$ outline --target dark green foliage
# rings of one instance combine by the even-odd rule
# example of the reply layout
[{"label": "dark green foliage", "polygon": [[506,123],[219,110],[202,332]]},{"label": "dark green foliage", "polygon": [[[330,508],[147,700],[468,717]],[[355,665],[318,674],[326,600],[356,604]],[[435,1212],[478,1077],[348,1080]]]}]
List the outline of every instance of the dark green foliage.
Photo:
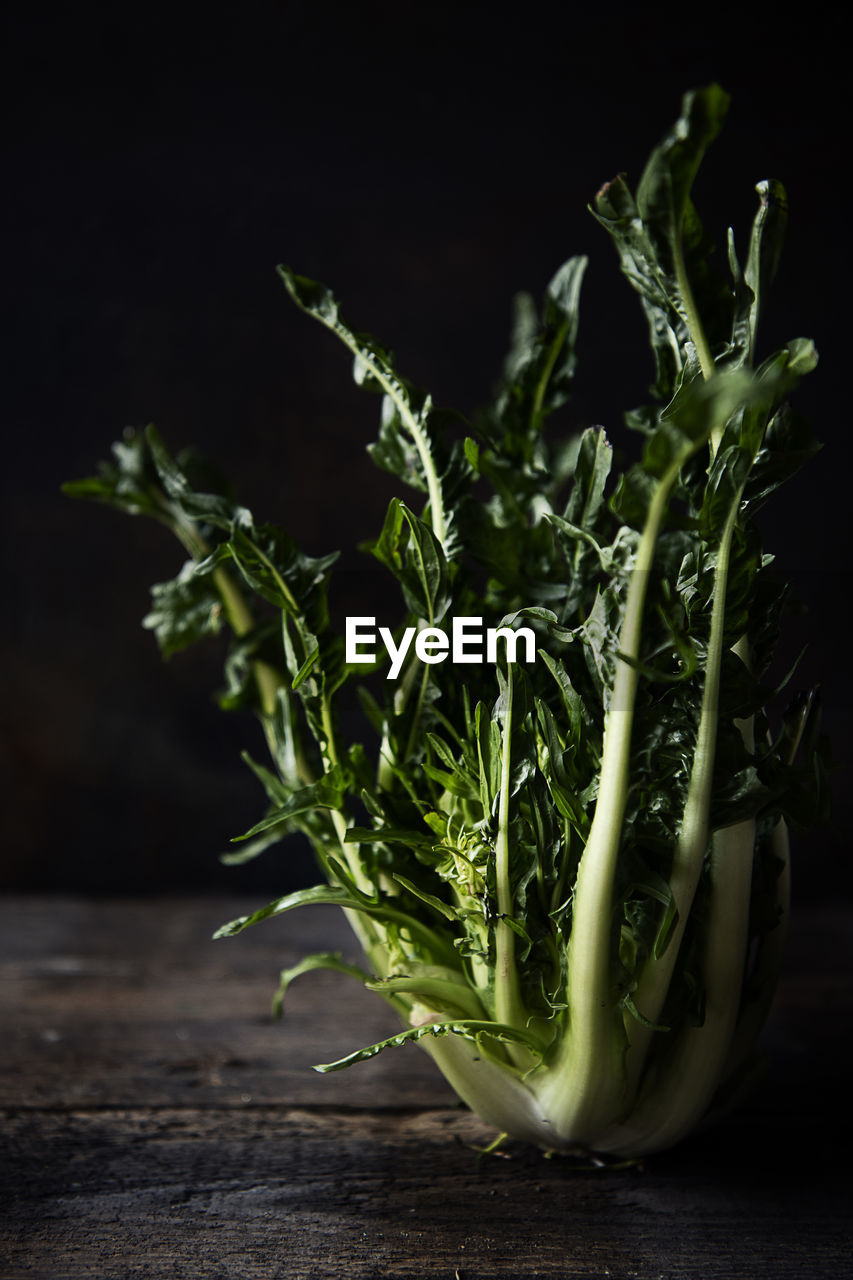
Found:
[{"label": "dark green foliage", "polygon": [[[313,560],[281,529],[260,524],[221,490],[196,484],[197,467],[171,457],[154,431],[125,437],[97,478],[68,486],[68,492],[154,517],[172,528],[192,556],[172,582],[154,586],[150,625],[166,655],[230,626],[223,706],[254,705],[265,727],[273,768],[248,760],[270,805],[228,860],[241,861],[293,829],[309,835],[328,884],[290,895],[219,930],[222,937],[306,903],[333,903],[351,910],[379,990],[414,1027],[333,1065],[341,1066],[410,1039],[450,1034],[469,1040],[489,1059],[522,1077],[569,1034],[570,958],[580,865],[594,825],[614,799],[601,772],[606,732],[626,742],[629,779],[618,800],[617,860],[603,933],[614,1013],[646,1029],[702,1023],[703,940],[711,883],[704,861],[715,833],[755,820],[756,875],[751,917],[757,937],[776,916],[777,878],[767,842],[778,818],[805,825],[825,809],[826,791],[814,700],[798,703],[781,722],[773,708],[772,651],[787,602],[750,517],[818,448],[810,430],[786,398],[817,360],[811,343],[797,339],[754,369],[758,314],[776,267],[787,210],[781,185],[764,181],[743,269],[730,236],[723,254],[705,232],[690,196],[696,170],[725,116],[728,98],[716,85],[686,96],[681,119],[652,154],[635,194],[621,176],[599,191],[593,211],[611,236],[648,322],[655,372],[652,402],[627,417],[644,435],[640,460],[617,476],[605,431],[552,429],[551,416],[567,402],[575,375],[578,303],[586,259],[569,258],[548,286],[540,314],[528,296],[518,298],[510,353],[494,402],[471,427],[443,412],[399,374],[387,349],[345,325],[329,289],[279,268],[292,300],[337,335],[353,355],[355,382],[382,396],[379,432],[370,455],[425,503],[417,512],[395,497],[370,551],[398,582],[402,600],[397,635],[461,615],[536,632],[538,655],[534,664],[425,665],[410,650],[397,679],[360,683],[371,669],[344,663],[342,639],[330,627],[326,599],[335,553]],[[684,839],[685,813],[705,786],[694,910],[683,940],[671,882]],[[637,1007],[643,976],[671,950],[680,956],[658,1023]],[[367,750],[341,742],[338,705],[356,683],[372,744]],[[640,640],[626,638],[638,575],[642,576]],[[319,954],[297,970],[328,966],[364,978],[336,957]],[[696,763],[710,723],[715,746],[710,763]],[[637,674],[623,707],[619,671]],[[512,978],[495,972],[510,945]],[[523,1009],[512,1027],[500,1009]]]}]

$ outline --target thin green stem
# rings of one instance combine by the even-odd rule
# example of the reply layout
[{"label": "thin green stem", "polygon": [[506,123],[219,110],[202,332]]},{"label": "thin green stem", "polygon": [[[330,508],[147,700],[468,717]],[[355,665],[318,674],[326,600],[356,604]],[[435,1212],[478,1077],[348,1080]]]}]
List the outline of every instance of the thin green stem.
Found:
[{"label": "thin green stem", "polygon": [[299,618],[299,606],[289,587],[275,565],[257,544],[249,539],[247,539],[253,550],[271,574],[282,596],[287,603],[289,609],[298,620]]},{"label": "thin green stem", "polygon": [[[241,637],[247,635],[254,627],[254,620],[236,585],[223,567],[219,565],[213,572],[213,577],[221,597],[230,624],[236,636]],[[271,717],[275,710],[277,693],[281,683],[280,677],[269,664],[255,659],[252,667],[261,700],[262,709],[265,717]]]},{"label": "thin green stem", "polygon": [[526,1013],[521,1001],[515,964],[515,936],[506,919],[512,916],[514,909],[510,869],[509,826],[513,700],[512,664],[508,663],[506,684],[498,817],[498,832],[495,849],[498,920],[496,930],[495,1008],[497,1021],[522,1028],[526,1023]]},{"label": "thin green stem", "polygon": [[[237,637],[246,636],[254,627],[254,619],[237,586],[223,566],[219,565],[213,572],[213,578],[222,600],[228,622]],[[195,561],[200,561],[210,555],[210,547],[201,536],[196,527],[176,506],[162,498],[158,491],[154,496],[164,510],[166,522]],[[270,720],[275,711],[277,693],[281,685],[280,675],[268,664],[256,659],[252,664],[252,669],[260,697],[266,737],[272,751],[273,738]]]},{"label": "thin green stem", "polygon": [[439,480],[426,436],[418,419],[412,411],[407,396],[403,394],[399,382],[384,369],[376,358],[362,349],[353,335],[342,324],[314,311],[315,316],[341,340],[356,357],[368,365],[371,375],[379,384],[392,401],[415,445],[420,459],[427,485],[432,527],[437,538],[444,548],[447,537],[447,527]]},{"label": "thin green stem", "polygon": [[427,664],[423,664],[423,670],[419,684],[417,702],[413,714],[409,733],[407,739],[404,759],[408,761],[412,755],[417,738],[427,689],[430,677],[430,668]]},{"label": "thin green stem", "polygon": [[565,341],[569,328],[569,320],[567,317],[560,326],[551,344],[548,355],[535,390],[533,403],[531,407],[529,426],[531,430],[538,430],[541,425],[541,416],[545,393],[559,353]]}]

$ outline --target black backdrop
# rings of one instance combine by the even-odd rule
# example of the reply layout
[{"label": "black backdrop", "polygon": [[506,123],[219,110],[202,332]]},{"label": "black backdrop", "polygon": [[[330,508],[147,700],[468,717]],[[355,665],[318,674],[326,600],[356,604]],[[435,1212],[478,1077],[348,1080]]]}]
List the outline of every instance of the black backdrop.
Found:
[{"label": "black backdrop", "polygon": [[[849,90],[840,34],[807,13],[795,28],[766,7],[707,11],[630,6],[370,4],[257,3],[190,19],[190,8],[25,6],[6,17],[5,241],[7,404],[3,449],[2,769],[5,785],[0,881],[5,887],[130,892],[227,888],[280,892],[312,877],[307,853],[297,839],[242,870],[221,868],[216,854],[262,812],[263,798],[237,753],[257,741],[255,724],[214,708],[219,657],[178,656],[164,666],[139,621],[148,608],[148,584],[174,574],[182,557],[164,532],[58,496],[60,481],[90,473],[124,425],[154,421],[174,449],[192,441],[232,474],[256,515],[286,524],[314,554],[375,533],[394,485],[366,460],[378,404],[352,386],[346,353],[290,304],[273,270],[279,260],[333,285],[353,323],[391,342],[403,371],[467,413],[488,397],[507,343],[512,294],[523,287],[538,292],[569,253],[589,254],[580,339],[581,374],[566,426],[601,422],[621,441],[620,411],[642,400],[649,374],[641,313],[585,203],[620,169],[634,179],[649,149],[676,115],[683,90],[716,78],[734,95],[730,119],[703,172],[696,196],[709,227],[747,232],[758,178],[778,175],[789,187],[792,226],[764,342],[813,335],[823,361],[798,396],[827,448],[766,514],[765,535],[811,614],[791,627],[790,652],[811,638],[798,682],[821,681],[835,753],[843,764],[849,695],[848,431],[842,390],[847,368],[843,177],[848,162]],[[849,795],[841,773],[833,828],[796,841],[800,891],[818,896],[850,892]],[[339,572],[339,611],[354,613],[376,587],[356,555]]]}]

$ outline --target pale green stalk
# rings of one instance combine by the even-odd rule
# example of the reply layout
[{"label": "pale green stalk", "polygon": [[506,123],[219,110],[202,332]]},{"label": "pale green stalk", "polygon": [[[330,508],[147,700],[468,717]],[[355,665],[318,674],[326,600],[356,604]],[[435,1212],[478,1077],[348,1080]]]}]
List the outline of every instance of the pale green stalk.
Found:
[{"label": "pale green stalk", "polygon": [[581,1143],[594,1142],[598,1132],[620,1114],[627,1102],[622,1064],[625,1043],[611,963],[613,940],[613,888],[629,782],[631,736],[646,593],[657,539],[672,486],[685,462],[700,442],[686,446],[670,465],[653,494],[630,581],[620,639],[620,650],[611,703],[607,710],[598,797],[589,836],[580,863],[573,901],[572,929],[568,945],[568,1031],[537,1092],[557,1134]]},{"label": "pale green stalk", "polygon": [[[677,916],[663,955],[648,957],[632,1000],[642,1017],[655,1026],[659,1023],[708,846],[711,799],[716,746],[726,599],[732,540],[741,496],[740,489],[732,503],[719,545],[711,623],[699,726],[683,819],[669,880],[670,887]],[[626,1013],[625,1024],[630,1046],[628,1061],[629,1090],[633,1096],[645,1064],[652,1037],[661,1033]]]},{"label": "pale green stalk", "polygon": [[631,1127],[641,1135],[635,1145],[620,1139],[617,1150],[626,1155],[648,1153],[670,1147],[689,1132],[707,1111],[722,1081],[740,1006],[747,947],[755,824],[746,821],[719,833],[712,846],[710,870],[710,900],[703,957],[704,1020],[700,1027],[686,1027],[668,1053],[664,1068],[656,1075],[646,1096],[642,1091],[631,1119]]},{"label": "pale green stalk", "polygon": [[557,1148],[561,1145],[545,1108],[531,1088],[519,1079],[514,1071],[487,1058],[474,1042],[448,1034],[440,1039],[424,1038],[419,1043],[433,1059],[454,1091],[485,1123],[518,1139],[546,1148]]},{"label": "pale green stalk", "polygon": [[741,1070],[755,1050],[755,1043],[769,1011],[780,972],[789,923],[791,882],[789,841],[786,823],[780,817],[770,837],[771,851],[782,865],[776,883],[776,895],[775,906],[778,918],[776,925],[760,939],[756,958],[747,978],[751,994],[750,1001],[741,1012],[732,1041],[726,1074],[733,1076]]},{"label": "pale green stalk", "polygon": [[[247,635],[254,625],[254,620],[238,589],[221,564],[213,572],[213,577],[222,599],[225,610],[235,635],[239,637]],[[252,668],[261,700],[262,710],[265,718],[271,717],[275,710],[277,694],[282,682],[274,669],[264,662],[255,659]]]},{"label": "pale green stalk", "polygon": [[[644,1132],[641,1145],[648,1150],[650,1140],[665,1147],[702,1115],[717,1087],[739,1008],[747,943],[751,876],[755,834],[755,819],[748,819],[711,836],[711,904],[705,947],[706,1010],[702,1028],[690,1029],[677,1052],[670,1050],[664,1075],[668,1118],[655,1140]],[[638,1088],[653,1036],[667,1033],[654,1029],[660,1020],[707,850],[717,732],[726,601],[732,542],[744,486],[735,495],[720,539],[715,577],[711,625],[699,728],[683,820],[669,881],[677,916],[663,956],[649,956],[634,996],[635,1006],[651,1026],[626,1016],[626,1030],[629,1038],[628,1077],[632,1097]],[[677,276],[704,379],[714,376],[715,366],[694,300],[679,244],[676,259]],[[746,747],[754,749],[752,718],[739,723]],[[711,431],[711,459],[718,451],[725,423]],[[748,642],[744,636],[734,649],[748,664]],[[643,1129],[643,1108],[640,1104],[633,1119],[638,1129]]]}]

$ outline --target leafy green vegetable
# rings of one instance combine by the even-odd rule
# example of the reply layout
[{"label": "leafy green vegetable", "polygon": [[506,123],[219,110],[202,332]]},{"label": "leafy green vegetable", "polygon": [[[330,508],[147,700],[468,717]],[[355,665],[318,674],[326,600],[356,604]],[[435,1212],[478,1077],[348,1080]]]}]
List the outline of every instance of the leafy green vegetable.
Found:
[{"label": "leafy green vegetable", "polygon": [[[324,883],[289,894],[219,930],[222,937],[312,902],[344,907],[365,953],[367,970],[320,952],[282,974],[276,1009],[294,977],[321,966],[356,979],[390,1003],[404,1023],[400,1033],[317,1070],[337,1069],[413,1039],[426,1048],[464,1100],[502,1131],[551,1149],[639,1155],[679,1141],[745,1073],[774,988],[788,909],[787,827],[815,822],[827,804],[816,698],[808,694],[778,718],[768,675],[788,596],[763,549],[752,516],[818,447],[787,397],[818,360],[811,342],[800,338],[757,362],[758,323],[779,257],[787,204],[781,184],[763,181],[744,266],[730,232],[721,267],[691,199],[694,176],[725,117],[728,96],[713,86],[686,95],[681,117],[653,153],[634,193],[621,176],[598,192],[592,212],[610,235],[648,323],[655,373],[650,402],[626,415],[643,437],[641,459],[619,476],[604,430],[552,434],[547,421],[571,393],[584,258],[571,258],[550,281],[541,314],[528,296],[518,300],[512,347],[495,400],[472,427],[443,412],[399,374],[384,347],[348,327],[330,290],[280,267],[288,294],[350,349],[356,383],[381,395],[380,428],[371,457],[407,485],[420,511],[395,497],[371,551],[399,584],[403,605],[390,668],[354,660],[329,622],[326,598],[334,555],[312,560],[282,530],[259,524],[188,458],[172,458],[154,430],[126,436],[98,477],[67,486],[68,492],[157,518],[177,535],[190,557],[172,582],[155,586],[148,619],[165,656],[223,628],[231,631],[222,706],[253,706],[265,730],[270,765],[247,758],[270,806],[228,858],[242,862],[297,829],[311,839]],[[536,660],[511,660],[501,640],[491,664],[428,649],[460,618],[536,634]],[[339,708],[356,687],[375,743],[371,752],[343,741]]]}]

